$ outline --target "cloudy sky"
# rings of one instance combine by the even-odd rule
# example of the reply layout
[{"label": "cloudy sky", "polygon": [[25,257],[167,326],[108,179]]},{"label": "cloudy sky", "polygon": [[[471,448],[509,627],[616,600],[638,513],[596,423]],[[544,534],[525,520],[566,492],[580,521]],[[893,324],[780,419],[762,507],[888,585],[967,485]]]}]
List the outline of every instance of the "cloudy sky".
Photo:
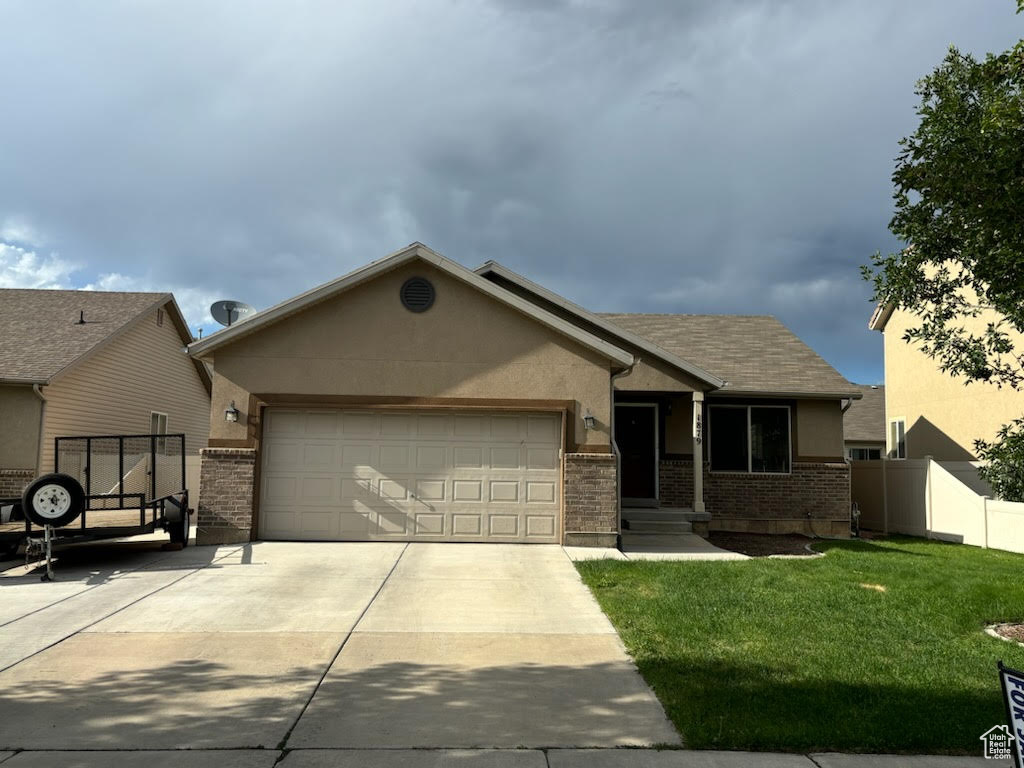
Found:
[{"label": "cloudy sky", "polygon": [[866,330],[869,292],[856,269],[875,251],[895,246],[886,228],[892,207],[890,177],[898,139],[915,127],[913,82],[940,61],[949,43],[977,52],[1007,49],[1024,31],[1011,0],[473,0],[418,2],[65,2],[0,0],[0,286],[173,290],[194,327],[215,328],[206,311],[212,299],[236,297],[262,308],[419,239],[468,267],[493,258],[596,311],[776,314],[851,380],[876,383],[882,377],[880,337]]}]

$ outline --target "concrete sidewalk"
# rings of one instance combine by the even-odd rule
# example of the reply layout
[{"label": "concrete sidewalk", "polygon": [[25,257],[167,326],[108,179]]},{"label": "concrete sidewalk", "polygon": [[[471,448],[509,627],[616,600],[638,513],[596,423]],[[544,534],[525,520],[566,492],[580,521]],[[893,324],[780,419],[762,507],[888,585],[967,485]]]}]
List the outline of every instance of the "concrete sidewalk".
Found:
[{"label": "concrete sidewalk", "polygon": [[378,750],[320,749],[280,751],[272,750],[99,751],[81,752],[29,751],[16,754],[0,753],[0,763],[5,768],[110,768],[268,768],[279,766],[283,768],[984,768],[1010,768],[1009,762],[986,760],[980,757],[818,754],[804,755],[766,753],[631,749],[579,750]]}]

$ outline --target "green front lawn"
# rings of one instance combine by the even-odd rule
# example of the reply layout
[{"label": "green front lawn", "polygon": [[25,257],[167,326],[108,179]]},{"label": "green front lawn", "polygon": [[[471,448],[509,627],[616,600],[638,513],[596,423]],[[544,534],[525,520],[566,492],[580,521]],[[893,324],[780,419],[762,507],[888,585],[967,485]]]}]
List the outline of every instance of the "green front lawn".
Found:
[{"label": "green front lawn", "polygon": [[996,660],[1024,670],[1024,648],[984,635],[986,623],[1024,620],[1024,556],[930,541],[903,539],[817,543],[827,557],[807,559],[760,559],[738,562],[649,562],[591,561],[576,565],[690,748],[802,751],[819,750],[980,754],[980,735],[1005,719],[998,683]]}]

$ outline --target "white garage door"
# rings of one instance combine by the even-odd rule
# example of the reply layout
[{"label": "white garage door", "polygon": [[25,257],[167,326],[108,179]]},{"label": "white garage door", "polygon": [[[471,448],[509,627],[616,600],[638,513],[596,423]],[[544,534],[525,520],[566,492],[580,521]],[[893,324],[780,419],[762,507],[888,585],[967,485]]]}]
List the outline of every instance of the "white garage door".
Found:
[{"label": "white garage door", "polygon": [[561,418],[560,414],[341,410],[268,408],[264,420],[259,537],[266,539],[307,540],[434,540],[556,543],[559,539]]}]

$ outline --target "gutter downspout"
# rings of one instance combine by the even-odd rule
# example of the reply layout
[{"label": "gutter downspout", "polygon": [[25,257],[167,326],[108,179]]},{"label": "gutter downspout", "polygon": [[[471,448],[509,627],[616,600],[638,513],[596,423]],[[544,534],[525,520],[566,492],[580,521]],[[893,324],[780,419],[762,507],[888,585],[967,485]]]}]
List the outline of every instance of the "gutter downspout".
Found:
[{"label": "gutter downspout", "polygon": [[36,477],[41,474],[41,466],[44,443],[43,440],[44,433],[45,415],[47,401],[42,392],[41,384],[36,383],[32,385],[33,391],[41,401],[38,435],[37,448],[37,454],[35,470]]},{"label": "gutter downspout", "polygon": [[853,398],[848,398],[845,405],[841,408],[841,414],[845,414],[849,409],[852,405],[853,401]]},{"label": "gutter downspout", "polygon": [[615,440],[615,380],[630,375],[641,359],[637,357],[630,366],[610,376],[610,404],[611,408],[610,439],[610,444],[616,463],[617,523],[619,548],[621,549],[622,522],[621,515],[622,506],[621,483],[621,454]]}]

